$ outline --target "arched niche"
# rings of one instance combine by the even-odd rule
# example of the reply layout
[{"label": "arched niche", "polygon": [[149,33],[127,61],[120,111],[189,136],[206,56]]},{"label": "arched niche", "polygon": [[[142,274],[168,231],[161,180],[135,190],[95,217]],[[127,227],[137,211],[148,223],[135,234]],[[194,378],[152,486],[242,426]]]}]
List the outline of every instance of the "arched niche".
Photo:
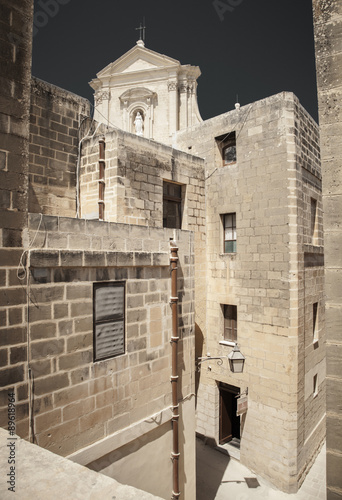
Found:
[{"label": "arched niche", "polygon": [[132,133],[136,133],[134,122],[138,111],[142,115],[143,123],[143,136],[147,138],[153,138],[154,107],[156,106],[157,94],[145,88],[138,87],[125,91],[120,97],[121,107],[123,112],[122,119],[122,127],[123,129]]}]

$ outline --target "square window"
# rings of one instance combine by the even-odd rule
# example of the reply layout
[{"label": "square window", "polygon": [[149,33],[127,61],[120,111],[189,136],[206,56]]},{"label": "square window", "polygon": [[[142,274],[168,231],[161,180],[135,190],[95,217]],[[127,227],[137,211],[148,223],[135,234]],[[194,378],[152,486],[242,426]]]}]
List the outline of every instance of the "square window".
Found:
[{"label": "square window", "polygon": [[181,229],[182,217],[182,185],[164,181],[163,184],[163,227],[169,228]]},{"label": "square window", "polygon": [[223,305],[224,327],[224,340],[236,342],[237,340],[237,306],[233,305]]},{"label": "square window", "polygon": [[223,217],[224,233],[224,253],[236,253],[236,213],[229,213],[231,214],[226,214],[221,217]]},{"label": "square window", "polygon": [[121,282],[113,282],[109,283],[94,283],[93,288],[93,310],[94,316],[93,320],[94,330],[94,361],[97,361],[117,356],[125,353],[125,283]]}]

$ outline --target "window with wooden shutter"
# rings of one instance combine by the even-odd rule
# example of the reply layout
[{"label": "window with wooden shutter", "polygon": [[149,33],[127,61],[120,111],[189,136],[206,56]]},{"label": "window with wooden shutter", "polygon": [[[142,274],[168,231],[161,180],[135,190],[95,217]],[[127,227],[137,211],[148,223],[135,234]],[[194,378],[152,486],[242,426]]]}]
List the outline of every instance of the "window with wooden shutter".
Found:
[{"label": "window with wooden shutter", "polygon": [[125,283],[121,282],[115,282],[109,283],[95,283],[93,296],[94,306],[94,361],[97,361],[120,355],[125,353]]}]

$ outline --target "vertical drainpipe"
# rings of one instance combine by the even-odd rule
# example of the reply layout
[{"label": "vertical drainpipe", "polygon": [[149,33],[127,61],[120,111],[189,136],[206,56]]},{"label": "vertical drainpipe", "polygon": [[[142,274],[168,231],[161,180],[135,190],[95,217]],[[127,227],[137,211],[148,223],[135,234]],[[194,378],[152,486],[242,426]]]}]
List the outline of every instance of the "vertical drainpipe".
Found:
[{"label": "vertical drainpipe", "polygon": [[172,389],[172,419],[173,441],[173,450],[171,456],[173,464],[173,485],[172,500],[176,500],[180,497],[179,484],[179,429],[178,431],[179,423],[178,385],[178,365],[177,361],[178,353],[178,343],[179,339],[178,332],[178,303],[177,280],[178,248],[173,241],[171,244],[171,256],[170,260],[171,266],[171,295],[170,300],[172,311],[172,335],[171,339],[172,351],[172,373],[171,377]]},{"label": "vertical drainpipe", "polygon": [[105,180],[105,139],[101,138],[99,141],[99,199],[98,203],[99,207],[99,220],[104,221],[104,202]]}]

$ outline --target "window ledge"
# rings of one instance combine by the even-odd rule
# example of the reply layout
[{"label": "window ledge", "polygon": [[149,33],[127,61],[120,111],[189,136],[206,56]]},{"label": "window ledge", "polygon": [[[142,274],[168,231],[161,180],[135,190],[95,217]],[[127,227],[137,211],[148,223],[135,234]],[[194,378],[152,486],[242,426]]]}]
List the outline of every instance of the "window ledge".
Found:
[{"label": "window ledge", "polygon": [[222,345],[228,346],[230,347],[234,347],[236,343],[237,342],[231,341],[221,340],[223,341],[219,341],[219,344]]}]

